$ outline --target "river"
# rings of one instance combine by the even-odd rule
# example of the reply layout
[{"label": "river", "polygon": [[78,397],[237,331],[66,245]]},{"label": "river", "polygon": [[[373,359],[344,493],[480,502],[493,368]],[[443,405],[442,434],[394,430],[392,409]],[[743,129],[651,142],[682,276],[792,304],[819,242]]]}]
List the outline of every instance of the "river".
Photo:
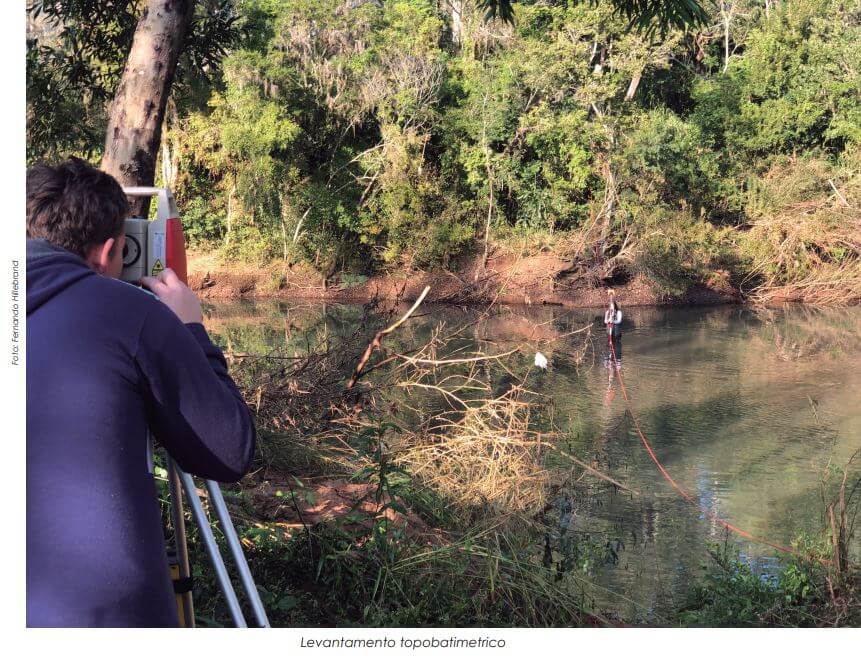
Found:
[{"label": "river", "polygon": [[[625,308],[620,370],[643,431],[670,475],[696,497],[700,507],[689,505],[669,486],[644,449],[620,390],[618,377],[607,361],[607,345],[600,326],[601,311],[544,307],[501,308],[475,326],[468,339],[488,351],[502,351],[515,345],[547,355],[548,371],[532,381],[553,402],[555,422],[565,443],[604,472],[642,494],[636,497],[603,485],[574,501],[573,530],[600,544],[610,541],[618,557],[589,569],[590,595],[599,609],[615,609],[622,617],[660,623],[667,611],[680,607],[707,563],[706,542],[723,542],[725,531],[704,509],[753,534],[787,546],[800,531],[814,532],[823,527],[823,493],[830,496],[835,484],[834,470],[842,467],[861,444],[861,308],[818,310],[799,306],[756,311],[741,306],[691,308]],[[238,352],[262,353],[283,345],[299,355],[324,339],[350,332],[363,314],[359,306],[266,302],[222,302],[207,307],[207,321],[217,342]],[[400,347],[424,339],[440,321],[453,328],[478,318],[479,310],[426,306],[393,341]],[[777,565],[772,549],[734,537],[742,557],[767,578]],[[591,325],[593,338],[584,344],[583,333],[570,333]],[[860,546],[857,537],[851,547],[857,557]],[[852,474],[861,474],[857,459]],[[543,542],[534,544],[539,557]]]}]

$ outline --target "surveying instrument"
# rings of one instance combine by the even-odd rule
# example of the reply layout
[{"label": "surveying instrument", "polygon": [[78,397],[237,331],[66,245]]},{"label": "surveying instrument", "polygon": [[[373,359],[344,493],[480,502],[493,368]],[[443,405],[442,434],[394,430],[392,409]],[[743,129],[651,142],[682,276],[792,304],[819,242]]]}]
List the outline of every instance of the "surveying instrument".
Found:
[{"label": "surveying instrument", "polygon": [[[234,624],[238,627],[248,627],[236,593],[215,538],[209,518],[204,510],[193,477],[184,471],[167,455],[166,462],[171,508],[171,521],[174,532],[174,548],[168,552],[171,575],[177,602],[180,626],[190,628],[195,626],[194,617],[191,573],[183,508],[183,493],[187,497],[193,519],[198,526],[205,550],[211,562]],[[126,220],[126,242],[123,252],[123,269],[121,277],[126,282],[136,282],[143,276],[156,276],[166,268],[171,268],[183,282],[187,284],[187,268],[184,239],[180,217],[173,196],[167,188],[145,187],[126,187],[123,192],[130,197],[157,197],[156,215],[155,219],[131,218]],[[269,622],[219,485],[216,481],[206,479],[205,484],[211,507],[215,513],[255,618],[258,627],[270,627]],[[149,440],[149,458],[152,465],[152,436]]]}]

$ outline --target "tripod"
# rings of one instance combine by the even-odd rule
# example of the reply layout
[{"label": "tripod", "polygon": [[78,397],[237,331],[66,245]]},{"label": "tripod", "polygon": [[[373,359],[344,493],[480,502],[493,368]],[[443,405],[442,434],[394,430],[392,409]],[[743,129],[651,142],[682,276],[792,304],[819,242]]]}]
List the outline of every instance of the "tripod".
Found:
[{"label": "tripod", "polygon": [[[182,627],[194,628],[194,617],[192,595],[190,587],[190,567],[183,509],[183,490],[187,498],[194,519],[199,528],[206,552],[212,564],[221,590],[225,598],[235,626],[245,628],[247,624],[221,554],[215,539],[209,519],[204,510],[192,476],[182,471],[168,455],[167,460],[168,481],[171,500],[171,520],[174,528],[178,578],[175,582],[183,584],[177,591],[178,610]],[[270,624],[249,568],[218,483],[212,480],[206,480],[205,485],[208,491],[210,503],[217,516],[244,589],[251,605],[258,627],[269,628]]]}]

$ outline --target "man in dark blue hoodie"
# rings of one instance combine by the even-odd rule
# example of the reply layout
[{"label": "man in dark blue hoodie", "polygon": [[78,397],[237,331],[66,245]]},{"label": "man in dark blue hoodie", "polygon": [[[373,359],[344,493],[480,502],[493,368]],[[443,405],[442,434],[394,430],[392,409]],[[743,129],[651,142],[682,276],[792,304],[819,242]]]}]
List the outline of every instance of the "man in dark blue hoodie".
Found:
[{"label": "man in dark blue hoodie", "polygon": [[125,219],[129,211],[127,199],[115,179],[77,159],[54,167],[38,166],[27,175],[27,340],[26,574],[28,626],[177,626],[178,617],[170,580],[154,480],[148,464],[148,429],[184,470],[203,477],[226,482],[239,480],[250,467],[256,440],[252,416],[228,373],[222,353],[208,338],[197,297],[170,270],[142,282],[159,297],[117,279],[121,271]]}]

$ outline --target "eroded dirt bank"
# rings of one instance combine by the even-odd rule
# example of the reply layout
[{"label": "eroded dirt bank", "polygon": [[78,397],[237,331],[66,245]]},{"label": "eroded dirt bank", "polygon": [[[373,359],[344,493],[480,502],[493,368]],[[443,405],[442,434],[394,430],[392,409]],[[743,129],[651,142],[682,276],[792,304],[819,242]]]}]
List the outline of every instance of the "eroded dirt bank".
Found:
[{"label": "eroded dirt bank", "polygon": [[[601,307],[606,301],[606,286],[599,281],[591,283],[570,273],[570,263],[551,254],[543,253],[521,258],[504,255],[491,256],[485,269],[480,257],[470,260],[455,271],[441,269],[391,272],[370,277],[335,277],[325,284],[319,274],[299,266],[289,267],[280,262],[262,266],[223,263],[208,255],[189,254],[189,284],[203,299],[228,299],[268,297],[303,298],[345,302],[365,302],[372,299],[394,299],[410,301],[416,298],[426,286],[431,286],[427,301],[461,304],[479,304],[494,301],[505,304],[550,305],[569,307]],[[682,296],[672,297],[661,294],[659,287],[641,274],[628,281],[614,284],[619,299],[626,305],[692,304],[697,305],[737,303],[741,300],[736,290],[718,278],[713,285],[695,285]]]}]

